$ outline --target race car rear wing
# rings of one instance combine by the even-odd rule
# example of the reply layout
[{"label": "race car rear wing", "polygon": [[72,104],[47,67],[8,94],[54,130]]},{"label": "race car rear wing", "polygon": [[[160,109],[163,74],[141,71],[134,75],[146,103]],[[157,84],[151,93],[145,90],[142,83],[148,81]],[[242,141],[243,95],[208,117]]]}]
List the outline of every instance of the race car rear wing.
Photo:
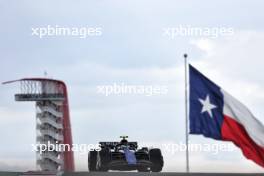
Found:
[{"label": "race car rear wing", "polygon": [[[107,147],[113,149],[114,149],[116,145],[120,144],[120,142],[100,142],[98,143],[102,146],[100,147]],[[137,142],[128,142],[128,145],[131,146],[135,146],[137,149],[138,145]]]}]

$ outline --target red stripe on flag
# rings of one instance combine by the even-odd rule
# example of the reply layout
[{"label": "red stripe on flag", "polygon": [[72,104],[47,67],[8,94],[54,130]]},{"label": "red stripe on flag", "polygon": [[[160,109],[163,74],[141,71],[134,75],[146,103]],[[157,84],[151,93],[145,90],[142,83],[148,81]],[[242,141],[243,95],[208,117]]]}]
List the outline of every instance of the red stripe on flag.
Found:
[{"label": "red stripe on flag", "polygon": [[264,167],[264,148],[255,143],[250,137],[244,127],[233,119],[225,115],[224,114],[224,118],[222,127],[221,132],[223,140],[227,141],[231,141],[237,146],[241,149],[245,157],[252,160],[256,163],[263,167]]}]

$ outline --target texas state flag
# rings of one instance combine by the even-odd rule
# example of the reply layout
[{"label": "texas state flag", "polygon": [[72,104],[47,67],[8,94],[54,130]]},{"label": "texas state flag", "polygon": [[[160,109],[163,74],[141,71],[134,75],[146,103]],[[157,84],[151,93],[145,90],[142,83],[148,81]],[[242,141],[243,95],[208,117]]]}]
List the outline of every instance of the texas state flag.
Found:
[{"label": "texas state flag", "polygon": [[250,111],[245,106],[206,77],[191,65],[189,65],[190,93],[190,134],[201,134],[206,137],[212,138],[218,140],[231,141],[242,150],[245,157],[252,160],[260,166],[264,167],[264,127],[262,123],[256,119]]}]

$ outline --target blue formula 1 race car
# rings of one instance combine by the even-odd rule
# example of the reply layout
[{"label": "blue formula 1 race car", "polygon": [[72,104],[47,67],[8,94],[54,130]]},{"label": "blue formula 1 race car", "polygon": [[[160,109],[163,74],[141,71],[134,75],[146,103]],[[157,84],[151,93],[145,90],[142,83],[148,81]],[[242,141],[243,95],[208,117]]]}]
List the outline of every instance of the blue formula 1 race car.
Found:
[{"label": "blue formula 1 race car", "polygon": [[89,171],[107,171],[112,170],[125,171],[129,171],[136,170],[140,172],[158,172],[162,171],[164,163],[162,154],[160,149],[156,148],[149,149],[145,147],[138,149],[138,145],[137,142],[127,142],[127,136],[121,136],[122,140],[119,142],[100,142],[101,147],[101,151],[90,151],[88,155],[88,167]]}]

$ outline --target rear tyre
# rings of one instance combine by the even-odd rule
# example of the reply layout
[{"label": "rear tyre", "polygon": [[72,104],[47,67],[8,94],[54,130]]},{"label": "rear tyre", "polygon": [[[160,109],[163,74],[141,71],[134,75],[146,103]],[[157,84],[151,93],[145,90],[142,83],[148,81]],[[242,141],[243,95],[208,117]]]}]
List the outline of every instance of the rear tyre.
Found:
[{"label": "rear tyre", "polygon": [[89,171],[96,171],[97,157],[97,151],[89,151],[88,156],[88,167]]},{"label": "rear tyre", "polygon": [[152,149],[149,151],[150,161],[152,162],[151,171],[154,172],[158,172],[162,171],[163,166],[164,164],[163,157],[161,153],[161,150],[159,149]]}]

